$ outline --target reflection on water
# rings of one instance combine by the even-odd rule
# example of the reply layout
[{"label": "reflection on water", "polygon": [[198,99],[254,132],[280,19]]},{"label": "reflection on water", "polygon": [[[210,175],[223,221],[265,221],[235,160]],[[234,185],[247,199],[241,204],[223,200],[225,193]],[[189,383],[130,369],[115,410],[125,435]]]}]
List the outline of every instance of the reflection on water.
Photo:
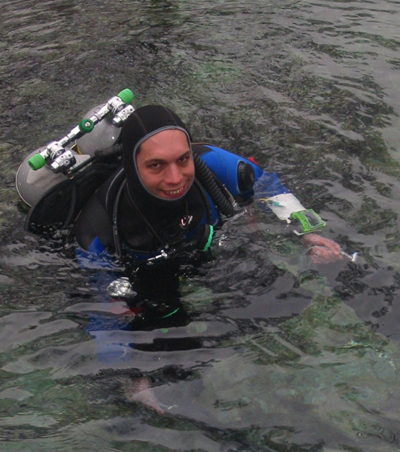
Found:
[{"label": "reflection on water", "polygon": [[[399,448],[399,259],[399,192],[400,34],[397,25],[399,2],[256,1],[248,2],[119,1],[106,2],[6,0],[0,20],[4,34],[0,48],[1,97],[0,192],[0,336],[0,434],[1,450],[102,450],[303,451],[391,451]],[[29,152],[65,134],[91,108],[128,86],[135,92],[135,106],[157,101],[179,111],[197,140],[206,140],[247,156],[253,155],[263,166],[277,171],[285,184],[309,207],[316,209],[329,224],[324,234],[338,241],[347,253],[359,252],[359,259],[321,268],[310,264],[301,247],[259,205],[249,205],[217,233],[211,258],[195,269],[187,267],[179,279],[179,291],[152,306],[153,297],[144,304],[109,298],[105,290],[110,281],[122,275],[81,269],[64,237],[52,242],[23,232],[25,214],[14,189],[14,176],[21,159]]]}]

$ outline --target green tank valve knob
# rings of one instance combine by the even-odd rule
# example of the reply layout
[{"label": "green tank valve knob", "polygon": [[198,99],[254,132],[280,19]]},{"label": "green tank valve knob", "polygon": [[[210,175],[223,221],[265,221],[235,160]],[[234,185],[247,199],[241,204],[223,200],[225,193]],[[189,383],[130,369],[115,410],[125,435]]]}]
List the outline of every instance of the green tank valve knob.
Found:
[{"label": "green tank valve knob", "polygon": [[82,133],[88,133],[92,131],[94,127],[94,122],[90,119],[85,118],[81,120],[79,124],[79,128]]},{"label": "green tank valve knob", "polygon": [[41,168],[45,165],[46,161],[45,160],[40,154],[37,154],[33,156],[28,160],[28,163],[31,169],[35,171]]},{"label": "green tank valve knob", "polygon": [[134,98],[134,96],[131,90],[129,89],[125,89],[121,91],[117,96],[118,97],[126,104],[127,104],[131,103]]}]

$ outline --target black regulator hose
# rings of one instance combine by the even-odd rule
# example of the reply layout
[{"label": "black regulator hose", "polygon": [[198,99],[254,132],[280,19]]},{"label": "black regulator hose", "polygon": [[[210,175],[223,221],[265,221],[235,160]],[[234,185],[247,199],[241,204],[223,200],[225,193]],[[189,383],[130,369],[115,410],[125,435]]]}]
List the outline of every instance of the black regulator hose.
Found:
[{"label": "black regulator hose", "polygon": [[232,216],[234,212],[234,208],[233,204],[229,198],[227,193],[223,193],[226,191],[226,188],[222,186],[218,186],[216,181],[216,177],[199,156],[194,152],[193,154],[194,162],[195,166],[196,176],[200,181],[221,213],[227,217]]}]

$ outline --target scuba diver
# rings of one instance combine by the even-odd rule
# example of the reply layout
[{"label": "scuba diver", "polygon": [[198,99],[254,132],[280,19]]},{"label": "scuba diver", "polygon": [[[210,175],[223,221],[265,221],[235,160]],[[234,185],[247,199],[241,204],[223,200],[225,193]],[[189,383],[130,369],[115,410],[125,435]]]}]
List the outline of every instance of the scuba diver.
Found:
[{"label": "scuba diver", "polygon": [[[196,256],[207,250],[211,244],[215,227],[219,226],[225,218],[233,215],[235,208],[234,197],[252,198],[255,184],[262,185],[262,202],[300,238],[313,262],[319,264],[334,262],[342,259],[343,253],[337,243],[318,234],[325,223],[313,210],[305,209],[297,198],[281,184],[276,174],[264,172],[254,160],[244,158],[214,146],[194,143],[186,126],[174,112],[161,105],[150,105],[135,109],[129,104],[133,98],[132,92],[126,89],[89,113],[91,119],[85,119],[58,142],[53,142],[27,157],[17,172],[16,185],[22,200],[31,207],[26,220],[26,230],[41,233],[45,227],[61,230],[72,225],[78,247],[76,254],[82,265],[99,257],[98,262],[105,266],[116,257],[122,259],[125,266],[138,276],[142,273],[148,276],[135,282],[135,288],[147,293],[171,285],[171,293],[176,292],[177,287],[175,275],[181,260],[188,252]],[[153,280],[164,281],[162,285],[153,285]],[[94,125],[101,121],[102,126],[93,130]],[[75,140],[73,148],[66,147]]]},{"label": "scuba diver", "polygon": [[[317,234],[326,224],[313,210],[305,209],[297,198],[281,184],[276,174],[264,172],[254,160],[244,158],[214,146],[194,143],[186,126],[174,112],[161,105],[148,105],[134,110],[129,104],[134,97],[130,90],[124,90],[105,104],[93,110],[90,119],[85,119],[60,141],[51,143],[21,164],[16,177],[17,189],[22,199],[31,206],[26,223],[27,231],[40,232],[44,226],[64,227],[72,224],[78,247],[75,252],[82,265],[97,258],[103,269],[116,257],[121,259],[130,276],[134,273],[136,293],[145,295],[134,299],[165,299],[165,292],[172,294],[167,310],[179,299],[176,273],[186,253],[202,256],[210,246],[215,228],[219,226],[225,218],[233,215],[235,208],[234,197],[251,198],[254,194],[254,185],[262,183],[263,202],[280,220],[284,221],[303,242],[307,253],[315,263],[329,263],[342,259],[342,252],[338,243]],[[89,152],[85,147],[85,137],[95,152],[86,160],[82,161]],[[110,154],[104,151],[111,145],[119,152]],[[67,145],[78,138],[75,148],[68,149]],[[92,130],[94,124],[101,121],[104,127]],[[96,137],[96,130],[102,131]],[[131,287],[127,284],[127,294]]]},{"label": "scuba diver", "polygon": [[[210,247],[215,229],[225,218],[234,215],[235,205],[234,197],[251,198],[254,193],[254,184],[263,182],[264,204],[298,235],[314,263],[329,263],[342,259],[340,247],[337,243],[316,233],[326,224],[314,211],[305,209],[296,197],[280,183],[276,173],[265,173],[254,160],[243,158],[215,146],[193,143],[188,129],[176,114],[164,106],[148,105],[129,112],[122,125],[122,130],[116,145],[122,155],[100,158],[98,153],[93,158],[93,164],[80,171],[66,172],[70,177],[59,180],[45,192],[40,178],[23,163],[17,174],[17,189],[24,200],[37,189],[38,193],[30,203],[31,208],[27,218],[27,230],[40,233],[40,226],[73,224],[73,231],[79,248],[75,251],[80,262],[98,260],[107,268],[108,262],[116,256],[122,259],[128,270],[133,269],[128,278],[114,279],[114,274],[106,272],[93,273],[92,283],[98,287],[107,284],[107,292],[100,291],[101,301],[115,301],[111,313],[93,312],[85,328],[96,340],[99,360],[113,362],[130,358],[128,351],[133,349],[149,351],[194,349],[202,347],[201,338],[191,338],[186,334],[178,338],[160,338],[145,344],[126,343],[113,333],[118,330],[146,330],[176,328],[190,323],[190,317],[182,307],[177,273],[182,257],[187,252],[204,252]],[[57,158],[39,170],[53,176],[48,166],[57,171],[72,158],[82,158],[57,147],[81,132],[72,132],[64,139],[50,145],[40,152],[46,160],[54,147]],[[131,400],[139,400],[137,394],[147,394],[143,399],[149,400],[147,391],[151,381],[145,376],[139,380],[141,391],[135,387]],[[104,141],[96,144],[100,150],[111,144]],[[152,407],[159,410],[157,403],[152,401]],[[94,113],[92,117],[96,121],[100,113]],[[120,290],[122,279],[127,286]],[[87,139],[97,141],[89,133]],[[108,113],[102,106],[101,115]],[[129,283],[134,272],[134,284]]]},{"label": "scuba diver", "polygon": [[[245,159],[214,146],[193,143],[189,131],[179,117],[169,109],[158,105],[149,105],[136,109],[124,123],[121,134],[122,152],[122,166],[99,188],[82,209],[75,226],[75,237],[80,247],[89,253],[100,254],[107,252],[130,256],[144,263],[153,263],[175,257],[187,250],[206,250],[210,245],[214,228],[220,224],[223,217],[232,216],[234,209],[234,196],[248,197],[252,195],[254,182],[266,174],[253,160]],[[304,230],[300,235],[314,263],[327,263],[342,259],[339,244],[311,231],[319,229],[325,224],[315,212],[305,209],[292,193],[281,185],[275,175],[269,176],[270,188],[267,204],[281,220],[299,219]]]},{"label": "scuba diver", "polygon": [[[127,349],[107,335],[110,330],[161,330],[184,327],[192,321],[181,301],[178,272],[183,252],[196,250],[205,251],[210,245],[214,230],[224,218],[234,213],[233,196],[252,197],[255,181],[266,180],[267,204],[283,221],[302,213],[302,229],[319,230],[324,224],[315,212],[306,210],[294,196],[281,185],[276,175],[267,174],[254,162],[213,146],[193,143],[188,129],[176,114],[163,106],[149,105],[135,110],[124,123],[121,134],[122,152],[122,165],[101,185],[84,206],[76,222],[74,232],[82,254],[99,255],[118,254],[126,262],[132,260],[136,264],[132,285],[126,280],[128,289],[135,289],[134,297],[122,297],[130,311],[125,311],[123,318],[114,318],[115,326],[110,326],[111,320],[100,314],[93,315],[86,329],[96,340],[100,360],[123,359]],[[300,236],[314,261],[324,263],[342,259],[338,243],[308,231]],[[129,348],[144,351],[184,350],[202,348],[202,338],[185,334],[180,338],[160,337],[144,344],[129,344]],[[134,390],[128,399],[137,400],[145,392],[144,404],[151,400],[151,407],[162,413],[159,403],[146,395],[153,393]],[[146,376],[134,384],[150,388],[152,383]],[[108,288],[120,284],[122,280],[114,280]],[[118,300],[118,291],[107,292]]]}]

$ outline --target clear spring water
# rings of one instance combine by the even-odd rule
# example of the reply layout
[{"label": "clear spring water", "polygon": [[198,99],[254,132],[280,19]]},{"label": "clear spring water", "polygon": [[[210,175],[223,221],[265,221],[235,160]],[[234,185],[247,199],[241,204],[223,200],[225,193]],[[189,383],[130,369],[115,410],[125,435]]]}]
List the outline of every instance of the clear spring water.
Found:
[{"label": "clear spring water", "polygon": [[[1,85],[0,206],[0,450],[5,451],[221,451],[399,451],[400,354],[399,189],[400,40],[399,1],[206,1],[50,0],[46,2],[7,0],[2,2],[0,56]],[[212,259],[182,276],[176,301],[184,305],[188,316],[154,328],[120,330],[133,319],[124,302],[112,303],[99,280],[111,277],[103,272],[81,269],[74,257],[73,246],[64,247],[24,232],[25,215],[14,189],[14,177],[20,161],[29,152],[67,133],[87,111],[127,86],[135,92],[135,106],[158,102],[176,110],[190,127],[196,140],[207,141],[247,156],[253,155],[264,167],[278,172],[283,182],[308,206],[315,209],[329,222],[324,234],[338,241],[347,253],[360,252],[359,259],[324,267],[312,265],[296,245],[284,239],[280,225],[254,204],[224,225],[213,244]],[[153,388],[146,400],[136,401],[135,396],[145,383]],[[155,401],[164,413],[148,407]]]}]

